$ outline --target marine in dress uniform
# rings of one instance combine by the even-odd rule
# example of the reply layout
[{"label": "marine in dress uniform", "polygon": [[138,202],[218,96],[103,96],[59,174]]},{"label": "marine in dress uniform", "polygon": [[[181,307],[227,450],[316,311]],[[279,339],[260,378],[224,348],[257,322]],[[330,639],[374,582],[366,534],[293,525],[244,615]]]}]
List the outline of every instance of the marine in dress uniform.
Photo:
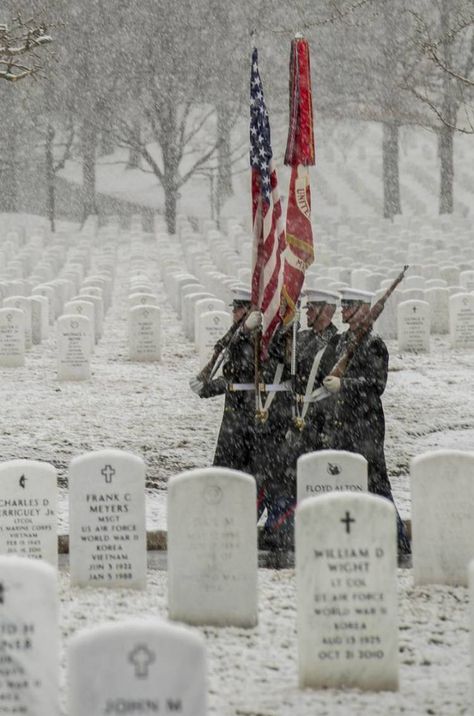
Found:
[{"label": "marine in dress uniform", "polygon": [[[386,498],[394,502],[387,472],[384,452],[385,420],[381,397],[385,389],[388,371],[388,352],[384,341],[370,329],[363,337],[354,354],[342,378],[327,376],[322,383],[335,397],[335,401],[330,440],[330,448],[360,453],[368,460],[368,491]],[[357,327],[368,315],[373,294],[368,292],[352,289],[341,289],[341,306],[343,322],[348,324],[349,329],[341,335],[336,348],[337,359],[343,354]],[[397,510],[398,538],[399,554],[410,554],[410,545],[406,531]]]},{"label": "marine in dress uniform", "polygon": [[[213,465],[239,470],[252,474],[255,442],[255,394],[253,390],[238,390],[239,386],[254,384],[254,339],[243,323],[228,345],[222,367],[222,376],[204,382],[197,377],[190,380],[190,388],[203,399],[225,394],[224,410],[213,461]],[[233,293],[232,314],[234,324],[242,322],[251,305],[250,291],[245,288],[236,288]]]},{"label": "marine in dress uniform", "polygon": [[[299,400],[295,401],[292,393],[284,393],[278,404],[270,409],[270,420],[279,427],[268,435],[266,447],[267,472],[263,485],[264,502],[268,512],[264,529],[265,541],[271,547],[285,549],[293,547],[294,538],[294,511],[296,503],[296,461],[300,454],[325,447],[326,415],[331,411],[333,400],[329,399],[318,403],[309,403],[310,394],[321,385],[323,379],[336,362],[335,349],[337,342],[337,330],[332,321],[339,297],[335,292],[319,290],[306,290],[307,329],[299,332],[296,339],[296,373],[295,388]],[[287,333],[276,337],[273,350],[287,353],[285,362],[289,363],[287,339],[292,337]],[[287,369],[286,378],[290,377]]]}]

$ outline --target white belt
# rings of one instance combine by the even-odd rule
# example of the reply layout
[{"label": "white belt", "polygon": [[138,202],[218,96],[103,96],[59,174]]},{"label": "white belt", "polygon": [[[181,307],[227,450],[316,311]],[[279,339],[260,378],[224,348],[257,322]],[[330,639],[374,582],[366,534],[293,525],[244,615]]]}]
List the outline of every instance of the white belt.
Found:
[{"label": "white belt", "polygon": [[[269,384],[261,383],[257,386],[261,392],[271,393],[287,391],[291,391],[291,385],[290,381],[286,381],[282,383],[273,383]],[[227,389],[231,392],[242,391],[250,391],[255,390],[255,383],[231,383],[227,385]]]}]

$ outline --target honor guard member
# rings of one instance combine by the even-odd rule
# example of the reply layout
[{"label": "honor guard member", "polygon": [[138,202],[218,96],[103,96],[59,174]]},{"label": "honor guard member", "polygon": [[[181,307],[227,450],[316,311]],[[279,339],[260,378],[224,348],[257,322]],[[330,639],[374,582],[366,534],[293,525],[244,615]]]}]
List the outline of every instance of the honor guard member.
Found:
[{"label": "honor guard member", "polygon": [[[386,498],[394,502],[387,472],[384,451],[385,421],[381,398],[386,386],[388,370],[388,353],[385,342],[370,329],[364,335],[348,365],[342,378],[329,375],[323,381],[324,387],[336,397],[330,440],[330,448],[350,451],[363,455],[368,461],[368,491]],[[359,324],[368,318],[373,293],[354,289],[341,289],[342,322],[348,324],[348,330],[340,336],[336,349],[337,359],[342,355]],[[397,511],[398,538],[399,555],[410,555],[410,545],[404,525]]]},{"label": "honor guard member", "polygon": [[[339,299],[339,293],[308,288],[305,292],[307,329],[298,332],[296,338],[296,362],[295,395],[286,392],[282,410],[275,417],[284,419],[284,434],[287,440],[275,441],[273,448],[273,458],[270,463],[270,471],[264,482],[264,496],[267,509],[267,518],[264,528],[265,543],[273,549],[292,548],[294,541],[294,512],[296,504],[296,461],[301,454],[326,447],[326,416],[333,407],[333,399],[310,403],[311,393],[322,385],[322,381],[336,361],[337,329],[332,322]],[[290,365],[291,332],[280,333],[276,342],[281,354],[286,353],[286,362]]]},{"label": "honor guard member", "polygon": [[253,466],[255,435],[254,347],[253,337],[243,323],[251,307],[251,295],[249,289],[237,287],[233,291],[232,314],[233,326],[237,328],[223,351],[222,376],[207,381],[202,379],[202,374],[190,380],[190,388],[202,398],[209,398],[225,394],[224,411],[214,456],[213,465],[239,470],[252,474]]},{"label": "honor guard member", "polygon": [[337,328],[332,322],[340,297],[339,292],[317,289],[309,289],[305,292],[307,329],[299,332],[297,338],[296,361],[296,391],[298,399],[296,403],[295,427],[301,431],[302,435],[299,454],[328,447],[327,426],[334,404],[333,400],[311,402],[311,394],[320,387],[336,361],[336,348],[339,337]]}]

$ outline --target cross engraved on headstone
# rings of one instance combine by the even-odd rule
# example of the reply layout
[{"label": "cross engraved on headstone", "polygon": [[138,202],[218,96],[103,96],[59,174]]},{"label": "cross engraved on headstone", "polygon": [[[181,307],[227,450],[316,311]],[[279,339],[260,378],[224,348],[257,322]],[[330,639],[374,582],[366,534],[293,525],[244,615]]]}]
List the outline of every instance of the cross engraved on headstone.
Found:
[{"label": "cross engraved on headstone", "polygon": [[77,306],[77,312],[80,314],[82,314],[83,310],[84,310],[82,306]]},{"label": "cross engraved on headstone", "polygon": [[105,477],[105,481],[106,483],[110,483],[112,482],[112,478],[115,474],[116,472],[114,468],[110,465],[108,464],[101,470],[101,474]]},{"label": "cross engraved on headstone", "polygon": [[138,678],[148,678],[149,670],[149,666],[155,661],[156,657],[155,653],[148,648],[147,645],[142,644],[138,644],[128,656],[128,661],[134,665],[135,669],[135,676]]},{"label": "cross engraved on headstone", "polygon": [[414,305],[412,309],[413,313],[416,313],[417,311],[417,307],[415,306]]},{"label": "cross engraved on headstone", "polygon": [[346,510],[345,516],[346,517],[340,520],[340,521],[346,525],[346,533],[350,534],[350,524],[354,522],[355,524],[355,519],[354,519],[350,517],[350,513]]},{"label": "cross engraved on headstone", "polygon": [[147,310],[146,309],[143,313],[144,317],[146,317],[146,319],[149,315],[149,311]]},{"label": "cross engraved on headstone", "polygon": [[19,484],[24,490],[26,486],[26,478],[24,474],[19,478]]}]

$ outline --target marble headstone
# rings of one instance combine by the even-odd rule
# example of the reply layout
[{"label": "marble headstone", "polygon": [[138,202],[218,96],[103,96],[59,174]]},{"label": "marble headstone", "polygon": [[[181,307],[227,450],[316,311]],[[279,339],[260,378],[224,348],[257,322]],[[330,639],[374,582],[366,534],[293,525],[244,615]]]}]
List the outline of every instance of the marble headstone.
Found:
[{"label": "marble headstone", "polygon": [[216,342],[226,333],[230,326],[231,321],[228,313],[221,311],[204,312],[200,315],[198,328],[199,342],[199,363],[201,368],[208,362],[213,352]]},{"label": "marble headstone", "polygon": [[450,343],[453,348],[474,348],[474,295],[465,293],[452,295],[449,300]]},{"label": "marble headstone", "polygon": [[189,716],[207,716],[207,696],[205,643],[201,635],[187,628],[156,619],[132,620],[119,624],[108,624],[81,632],[70,639],[68,655],[69,690],[69,716],[98,716],[120,714],[153,714]]},{"label": "marble headstone", "polygon": [[304,500],[296,509],[296,570],[299,683],[302,688],[356,688],[373,691],[398,689],[397,568],[396,516],[394,506],[386,499],[372,495],[340,493]]},{"label": "marble headstone", "polygon": [[19,556],[45,560],[56,568],[58,551],[57,540],[57,478],[55,468],[48,463],[30,460],[14,460],[0,463],[0,554],[14,554]]},{"label": "marble headstone", "polygon": [[5,714],[20,714],[24,716],[59,716],[59,637],[57,583],[56,571],[50,564],[14,556],[0,556],[0,629],[2,647],[0,655],[0,707]]},{"label": "marble headstone", "polygon": [[25,365],[25,315],[22,310],[14,308],[5,308],[0,310],[0,366],[11,367],[20,367]]},{"label": "marble headstone", "polygon": [[161,311],[157,306],[149,305],[137,305],[129,310],[129,352],[130,360],[145,362],[159,361],[161,358]]},{"label": "marble headstone", "polygon": [[454,450],[440,450],[423,454],[413,459],[411,464],[410,475],[412,510],[412,532],[413,576],[416,584],[432,584],[467,585],[467,565],[474,558],[474,530],[473,526],[474,502],[474,482],[472,478],[474,467],[474,452],[465,452]]},{"label": "marble headstone", "polygon": [[72,584],[84,586],[145,588],[146,584],[145,476],[145,466],[142,458],[121,450],[111,449],[93,452],[75,458],[71,461],[69,475],[70,565]]},{"label": "marble headstone", "polygon": [[23,311],[25,316],[24,330],[25,336],[25,347],[28,351],[32,346],[32,311],[30,302],[27,296],[12,296],[3,300],[3,308],[15,308]]},{"label": "marble headstone", "polygon": [[214,311],[225,312],[226,308],[224,301],[216,298],[204,298],[197,301],[194,307],[194,339],[197,346],[199,346],[200,337],[199,336],[200,318],[202,314]]},{"label": "marble headstone", "polygon": [[430,348],[430,308],[428,303],[424,301],[414,301],[404,301],[398,305],[398,342],[400,351],[415,352],[429,352]]},{"label": "marble headstone", "polygon": [[64,315],[59,318],[57,322],[58,356],[58,380],[86,380],[90,378],[91,338],[91,327],[89,319],[85,316],[80,316]]},{"label": "marble headstone", "polygon": [[64,304],[63,315],[77,315],[81,317],[87,317],[89,320],[90,339],[92,352],[94,350],[95,340],[95,308],[94,303],[90,300],[83,300],[77,298]]},{"label": "marble headstone", "polygon": [[309,497],[320,496],[327,493],[344,491],[357,492],[367,492],[368,477],[367,472],[367,460],[361,455],[352,452],[332,450],[323,450],[304,454],[297,459],[297,499],[298,503]]},{"label": "marble headstone", "polygon": [[256,515],[256,486],[254,477],[228,468],[214,468],[192,470],[170,478],[168,485],[168,600],[169,614],[172,619],[193,624],[251,627],[257,623],[257,538]]}]

